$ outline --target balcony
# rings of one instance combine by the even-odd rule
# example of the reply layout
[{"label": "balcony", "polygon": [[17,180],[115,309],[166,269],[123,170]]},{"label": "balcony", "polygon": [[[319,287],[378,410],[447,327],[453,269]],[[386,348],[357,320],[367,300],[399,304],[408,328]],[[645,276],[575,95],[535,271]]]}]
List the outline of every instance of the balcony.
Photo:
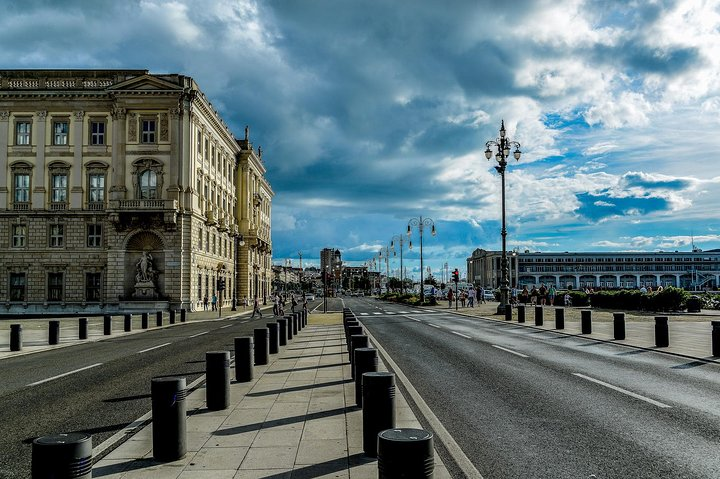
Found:
[{"label": "balcony", "polygon": [[101,211],[105,209],[105,203],[96,201],[97,202],[88,202],[86,208],[87,210],[96,211]]},{"label": "balcony", "polygon": [[13,203],[13,210],[16,211],[29,211],[30,209],[31,203],[29,202],[17,202]]},{"label": "balcony", "polygon": [[64,202],[53,202],[49,204],[51,212],[52,211],[64,211],[68,209],[68,204]]},{"label": "balcony", "polygon": [[223,217],[219,217],[217,221],[217,227],[219,231],[223,232],[228,230],[226,219]]},{"label": "balcony", "polygon": [[216,216],[213,210],[207,210],[206,213],[206,225],[211,226],[216,225],[217,221]]},{"label": "balcony", "polygon": [[138,227],[151,227],[155,225],[162,224],[168,230],[173,230],[177,227],[178,200],[150,199],[132,199],[130,200],[113,200],[108,202],[108,217],[118,231]]},{"label": "balcony", "polygon": [[130,199],[128,200],[118,200],[110,201],[110,209],[124,212],[128,211],[151,212],[157,211],[178,210],[178,204],[177,200],[151,199]]}]

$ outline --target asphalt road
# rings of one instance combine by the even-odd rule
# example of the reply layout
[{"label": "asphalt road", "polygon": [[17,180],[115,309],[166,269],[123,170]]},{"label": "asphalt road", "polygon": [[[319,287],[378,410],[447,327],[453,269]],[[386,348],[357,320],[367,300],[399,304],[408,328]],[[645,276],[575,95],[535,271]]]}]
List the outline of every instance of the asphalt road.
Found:
[{"label": "asphalt road", "polygon": [[[262,319],[249,320],[247,313],[238,318],[206,322],[190,322],[136,334],[5,359],[0,362],[0,479],[30,478],[31,443],[34,438],[56,433],[83,432],[92,434],[94,447],[151,410],[150,386],[152,377],[185,376],[189,384],[204,373],[206,351],[230,350],[233,355],[234,337],[253,334],[253,329],[273,320],[272,314],[265,313]],[[311,310],[318,301],[309,303]]]},{"label": "asphalt road", "polygon": [[[345,298],[345,302],[393,359],[483,478],[720,478],[720,394],[720,370],[717,365],[664,354],[578,338],[509,323],[469,318],[436,310],[432,313],[366,298]],[[441,455],[455,477],[461,477],[446,449],[441,446]]]}]

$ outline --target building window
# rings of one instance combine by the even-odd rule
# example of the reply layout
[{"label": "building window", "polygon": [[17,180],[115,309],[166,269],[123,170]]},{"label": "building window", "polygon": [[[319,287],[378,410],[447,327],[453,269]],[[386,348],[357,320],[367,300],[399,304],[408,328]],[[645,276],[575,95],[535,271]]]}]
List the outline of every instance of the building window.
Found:
[{"label": "building window", "polygon": [[63,293],[63,273],[51,272],[53,273],[48,273],[48,290],[47,301],[62,301]]},{"label": "building window", "polygon": [[65,120],[58,121],[53,121],[53,145],[57,145],[61,146],[68,145],[69,121]]},{"label": "building window", "polygon": [[202,290],[202,273],[199,273],[198,276],[198,300],[202,300],[203,299]]},{"label": "building window", "polygon": [[16,173],[14,176],[14,194],[13,192],[14,203],[30,203],[30,197],[29,193],[30,189],[30,173]]},{"label": "building window", "polygon": [[12,225],[12,247],[17,248],[21,248],[27,246],[27,226],[22,224]]},{"label": "building window", "polygon": [[148,119],[142,119],[142,143],[156,143],[156,120]]},{"label": "building window", "polygon": [[49,247],[63,247],[64,243],[64,224],[50,224]]},{"label": "building window", "polygon": [[25,301],[26,291],[26,273],[10,273],[10,301]]},{"label": "building window", "polygon": [[106,145],[105,137],[106,127],[106,122],[102,121],[90,121],[90,145]]},{"label": "building window", "polygon": [[102,224],[87,224],[87,247],[102,247]]},{"label": "building window", "polygon": [[88,201],[91,203],[104,203],[105,198],[104,194],[105,178],[105,173],[90,173],[88,179],[89,186],[88,191]]},{"label": "building window", "polygon": [[140,178],[140,199],[157,199],[157,176],[155,172],[151,170],[146,170],[141,173]]},{"label": "building window", "polygon": [[18,120],[16,123],[16,136],[15,140],[16,145],[21,146],[27,146],[31,145],[31,134],[32,122],[28,120]]},{"label": "building window", "polygon": [[86,301],[91,302],[99,302],[101,299],[101,293],[102,289],[101,285],[102,279],[101,273],[86,273],[85,293],[85,297]]},{"label": "building window", "polygon": [[203,231],[199,229],[198,234],[199,245],[197,249],[202,250],[203,246]]},{"label": "building window", "polygon": [[67,173],[54,173],[51,177],[51,203],[67,203],[67,180],[68,176]]},{"label": "building window", "polygon": [[210,249],[210,232],[208,231],[207,230],[206,234],[205,251],[209,253]]}]

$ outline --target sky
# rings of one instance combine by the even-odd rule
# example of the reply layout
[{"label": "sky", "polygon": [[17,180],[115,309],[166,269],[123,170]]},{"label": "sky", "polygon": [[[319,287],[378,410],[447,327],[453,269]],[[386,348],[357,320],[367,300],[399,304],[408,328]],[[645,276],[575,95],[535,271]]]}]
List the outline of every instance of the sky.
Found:
[{"label": "sky", "polygon": [[[0,0],[0,69],[85,68],[146,69],[153,73],[180,73],[193,77],[238,138],[249,124],[252,144],[262,147],[267,176],[275,192],[272,207],[273,262],[280,265],[290,258],[295,266],[318,265],[321,248],[338,248],[348,263],[362,266],[399,235],[405,235],[410,218],[432,219],[438,235],[423,234],[423,260],[437,277],[443,264],[465,271],[467,258],[475,248],[501,249],[500,177],[484,154],[486,142],[497,138],[503,120],[511,140],[521,143],[522,158],[509,161],[506,173],[507,249],[538,251],[689,251],[693,245],[706,251],[720,246],[720,0],[595,1],[571,0],[171,0]],[[419,271],[419,230],[412,228],[413,250],[404,242],[404,265],[410,273]],[[388,268],[400,268],[395,256]]]}]

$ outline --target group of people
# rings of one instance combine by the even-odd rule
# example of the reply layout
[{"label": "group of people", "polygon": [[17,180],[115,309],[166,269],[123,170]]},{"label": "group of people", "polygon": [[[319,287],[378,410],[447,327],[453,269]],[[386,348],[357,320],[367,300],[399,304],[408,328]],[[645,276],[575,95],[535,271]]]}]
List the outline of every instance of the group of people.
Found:
[{"label": "group of people", "polygon": [[[308,307],[308,301],[304,294],[300,296],[300,302],[294,293],[290,295],[289,299],[288,298],[287,294],[281,294],[276,292],[273,296],[272,300],[273,302],[273,316],[284,316],[285,312],[285,306],[288,301],[289,300],[292,313],[295,313],[297,308],[302,300],[302,307],[303,311],[307,311]],[[253,315],[256,313],[253,310]]]},{"label": "group of people", "polygon": [[[210,301],[211,308],[212,312],[217,310],[218,300],[216,294],[212,294]],[[206,312],[208,310],[209,302],[207,294],[203,299],[203,307]]]},{"label": "group of people", "polygon": [[471,285],[466,292],[463,290],[456,293],[450,288],[447,293],[448,307],[451,308],[454,301],[458,302],[461,307],[475,307],[476,300],[478,304],[486,303],[484,296],[485,290],[481,287],[475,288]]},{"label": "group of people", "polygon": [[[529,291],[527,285],[522,286],[524,287],[519,292],[517,287],[512,287],[510,302],[514,305],[519,303],[537,305],[547,305],[554,306],[557,294],[556,287],[552,284],[547,288],[543,282],[538,289],[534,284]],[[566,304],[569,299],[569,295],[566,294],[564,299]]]}]

